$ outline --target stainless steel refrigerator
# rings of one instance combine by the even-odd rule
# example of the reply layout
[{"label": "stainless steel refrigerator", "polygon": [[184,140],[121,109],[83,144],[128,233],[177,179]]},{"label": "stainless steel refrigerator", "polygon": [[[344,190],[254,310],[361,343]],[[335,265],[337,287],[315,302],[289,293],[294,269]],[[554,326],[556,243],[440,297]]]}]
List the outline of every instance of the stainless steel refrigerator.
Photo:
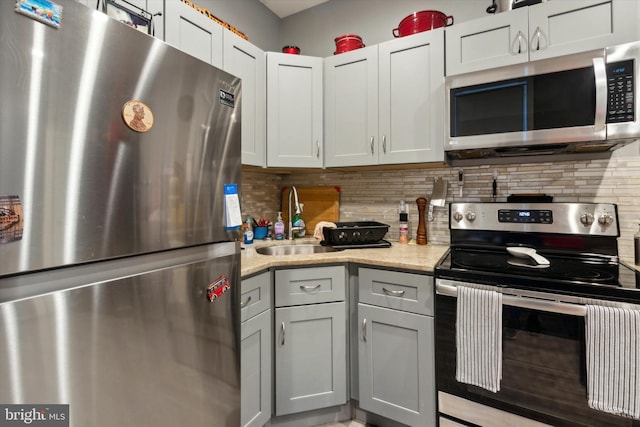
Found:
[{"label": "stainless steel refrigerator", "polygon": [[240,294],[239,247],[225,220],[225,184],[240,184],[240,80],[141,32],[71,0],[56,0],[63,13],[18,9],[29,1],[0,1],[0,404],[69,404],[70,426],[236,426],[240,424]]}]

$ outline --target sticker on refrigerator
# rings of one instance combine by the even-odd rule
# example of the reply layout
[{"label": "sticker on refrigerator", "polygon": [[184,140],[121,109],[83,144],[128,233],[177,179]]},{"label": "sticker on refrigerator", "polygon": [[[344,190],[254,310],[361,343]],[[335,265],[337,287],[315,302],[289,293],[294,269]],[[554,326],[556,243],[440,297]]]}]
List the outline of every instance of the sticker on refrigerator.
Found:
[{"label": "sticker on refrigerator", "polygon": [[15,11],[26,16],[55,28],[59,28],[61,24],[62,6],[47,0],[16,0]]},{"label": "sticker on refrigerator", "polygon": [[137,100],[130,100],[123,105],[122,112],[122,119],[129,128],[137,132],[143,133],[149,131],[152,127],[154,123],[154,117],[150,108],[144,103]]},{"label": "sticker on refrigerator", "polygon": [[0,195],[0,244],[4,243],[8,243],[22,239],[24,223],[22,205],[19,196],[15,195]]},{"label": "sticker on refrigerator", "polygon": [[227,231],[232,230],[239,229],[242,224],[242,218],[240,208],[240,204],[238,195],[237,184],[224,184],[224,191],[225,227]]},{"label": "sticker on refrigerator", "polygon": [[208,299],[212,302],[216,299],[221,296],[230,289],[230,282],[227,276],[222,275],[208,286],[207,291],[207,295]]},{"label": "sticker on refrigerator", "polygon": [[235,95],[229,92],[222,90],[221,89],[219,93],[220,95],[220,104],[233,108],[235,103]]}]

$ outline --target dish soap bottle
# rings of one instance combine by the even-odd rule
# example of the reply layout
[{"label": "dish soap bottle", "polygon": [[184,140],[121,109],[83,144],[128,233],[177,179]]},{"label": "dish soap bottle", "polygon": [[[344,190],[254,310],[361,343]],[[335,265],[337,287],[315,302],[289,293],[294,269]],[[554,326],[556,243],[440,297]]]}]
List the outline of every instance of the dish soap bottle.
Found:
[{"label": "dish soap bottle", "polygon": [[277,220],[274,226],[274,232],[276,241],[277,240],[283,240],[284,238],[284,232],[285,226],[282,219],[282,213],[283,212],[279,211],[278,212]]},{"label": "dish soap bottle", "polygon": [[300,230],[294,233],[294,237],[304,237],[305,235],[305,223],[303,219],[301,218],[301,214],[303,210],[304,205],[301,203],[299,205],[299,209],[296,209],[295,215],[294,215],[292,223],[293,227],[300,227]]},{"label": "dish soap bottle", "polygon": [[252,244],[253,242],[254,235],[252,225],[251,218],[247,217],[245,224],[244,239],[244,243],[247,244]]}]

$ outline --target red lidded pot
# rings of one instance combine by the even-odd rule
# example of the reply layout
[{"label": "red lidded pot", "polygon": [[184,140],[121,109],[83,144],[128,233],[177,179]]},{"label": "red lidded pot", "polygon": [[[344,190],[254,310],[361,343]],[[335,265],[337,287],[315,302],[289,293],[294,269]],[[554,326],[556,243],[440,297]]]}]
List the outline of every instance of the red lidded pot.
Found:
[{"label": "red lidded pot", "polygon": [[392,30],[393,37],[401,37],[437,28],[453,25],[454,21],[453,16],[448,16],[441,12],[432,10],[427,10],[413,13],[402,20],[397,28]]},{"label": "red lidded pot", "polygon": [[360,36],[353,34],[346,34],[335,38],[336,48],[334,55],[361,48],[365,46]]},{"label": "red lidded pot", "polygon": [[300,49],[296,46],[284,46],[282,49],[283,54],[284,53],[291,54],[300,54]]}]

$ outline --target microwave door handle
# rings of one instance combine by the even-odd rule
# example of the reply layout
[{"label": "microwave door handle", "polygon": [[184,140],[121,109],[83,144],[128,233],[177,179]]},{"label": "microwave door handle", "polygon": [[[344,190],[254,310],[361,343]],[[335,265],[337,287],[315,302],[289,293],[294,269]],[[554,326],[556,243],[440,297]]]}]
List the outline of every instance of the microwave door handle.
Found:
[{"label": "microwave door handle", "polygon": [[601,131],[605,129],[605,123],[607,107],[607,81],[606,68],[604,59],[603,57],[593,58],[594,76],[595,74],[596,103],[594,125],[595,131]]}]

